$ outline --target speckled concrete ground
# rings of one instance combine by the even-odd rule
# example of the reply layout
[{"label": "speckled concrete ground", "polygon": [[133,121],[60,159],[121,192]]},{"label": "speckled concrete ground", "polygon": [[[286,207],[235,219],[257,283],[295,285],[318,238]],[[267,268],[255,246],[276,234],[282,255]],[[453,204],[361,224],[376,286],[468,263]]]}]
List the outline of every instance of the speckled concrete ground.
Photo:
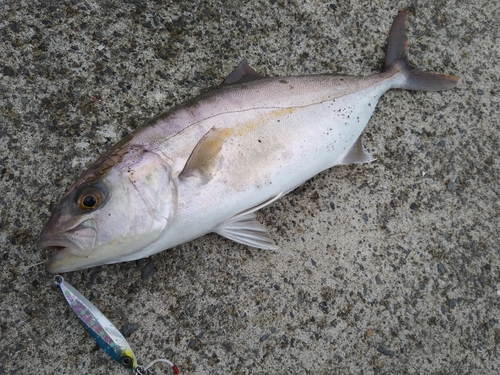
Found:
[{"label": "speckled concrete ground", "polygon": [[461,76],[462,82],[456,90],[439,93],[391,91],[384,96],[365,132],[365,145],[379,160],[369,165],[339,167],[321,174],[259,214],[281,249],[275,253],[250,249],[212,234],[144,260],[65,274],[66,279],[94,302],[117,326],[126,328],[128,339],[142,363],[163,356],[177,363],[183,374],[334,374],[426,374],[499,373],[500,312],[499,195],[500,66],[498,1],[457,2],[453,1],[369,1],[270,0],[253,2],[223,1],[19,1],[2,0],[0,24],[0,211],[0,280],[0,374],[127,374],[97,347],[66,305],[44,266],[26,267],[49,257],[35,249],[37,237],[58,199],[89,162],[145,120],[221,82],[244,56],[256,70],[269,75],[307,74],[325,72],[365,75],[377,72],[382,64],[389,26],[400,7],[410,9],[410,57],[416,66]]}]

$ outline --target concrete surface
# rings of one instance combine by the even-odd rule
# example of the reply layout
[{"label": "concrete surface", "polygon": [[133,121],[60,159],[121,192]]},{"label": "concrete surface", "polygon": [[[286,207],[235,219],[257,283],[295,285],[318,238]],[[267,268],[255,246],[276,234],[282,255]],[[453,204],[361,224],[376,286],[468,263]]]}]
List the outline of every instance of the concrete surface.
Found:
[{"label": "concrete surface", "polygon": [[[499,174],[500,170],[499,115],[499,1],[368,1],[272,0],[249,2],[227,1],[54,1],[0,0],[0,151],[0,280],[0,374],[127,374],[94,343],[67,306],[44,266],[27,267],[50,256],[35,249],[37,237],[58,199],[92,160],[145,120],[217,84],[245,57],[256,70],[269,75],[307,74],[325,72],[366,75],[380,71],[390,24],[400,8],[410,9],[410,58],[417,67],[459,75],[463,81],[456,90],[439,93],[392,91],[384,96],[365,132],[365,145],[379,160],[369,165],[339,167],[322,173],[259,214],[282,250],[271,252],[249,249],[212,234],[142,261],[107,266],[66,274],[65,278],[97,305],[114,324],[127,330],[129,342],[142,364],[158,357],[168,357],[180,367],[182,374],[498,374],[500,333]],[[169,368],[157,366],[157,373],[170,374]]]}]

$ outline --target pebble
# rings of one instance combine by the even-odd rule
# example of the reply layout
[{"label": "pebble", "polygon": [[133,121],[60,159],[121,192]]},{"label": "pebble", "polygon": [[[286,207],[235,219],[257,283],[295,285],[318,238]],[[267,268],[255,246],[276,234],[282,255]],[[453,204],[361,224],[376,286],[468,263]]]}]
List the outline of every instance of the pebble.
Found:
[{"label": "pebble", "polygon": [[31,316],[33,313],[33,309],[32,311],[31,307],[27,306],[26,307],[25,306],[23,310],[27,315]]},{"label": "pebble", "polygon": [[326,301],[323,301],[319,303],[319,306],[324,313],[328,313],[328,306]]},{"label": "pebble", "polygon": [[141,271],[141,277],[143,281],[146,280],[152,276],[157,270],[157,269],[154,263],[152,262],[150,262],[144,266]]},{"label": "pebble", "polygon": [[382,354],[390,357],[394,357],[395,353],[391,351],[382,346],[379,346],[377,349],[378,352],[382,353]]},{"label": "pebble", "polygon": [[20,30],[20,26],[18,22],[13,22],[12,24],[11,22],[10,29],[15,32],[19,32]]},{"label": "pebble", "polygon": [[3,74],[6,76],[13,76],[14,74],[14,70],[6,66],[4,66],[3,70]]},{"label": "pebble", "polygon": [[138,324],[127,324],[121,326],[120,331],[123,335],[125,338],[129,338],[133,332],[135,332],[141,326]]},{"label": "pebble", "polygon": [[443,275],[446,271],[446,269],[443,264],[438,264],[437,269],[439,274]]}]

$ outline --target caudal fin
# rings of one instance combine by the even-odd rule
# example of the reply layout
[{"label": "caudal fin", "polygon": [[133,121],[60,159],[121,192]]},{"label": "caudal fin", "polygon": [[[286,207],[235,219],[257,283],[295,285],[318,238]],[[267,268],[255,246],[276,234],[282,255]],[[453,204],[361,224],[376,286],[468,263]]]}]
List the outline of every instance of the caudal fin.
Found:
[{"label": "caudal fin", "polygon": [[459,83],[459,78],[452,75],[441,75],[436,73],[420,70],[411,66],[407,59],[407,51],[408,43],[406,31],[408,16],[406,10],[401,10],[396,17],[390,30],[384,70],[389,71],[396,69],[404,74],[405,79],[393,88],[398,88],[411,90],[438,91],[454,88]]}]

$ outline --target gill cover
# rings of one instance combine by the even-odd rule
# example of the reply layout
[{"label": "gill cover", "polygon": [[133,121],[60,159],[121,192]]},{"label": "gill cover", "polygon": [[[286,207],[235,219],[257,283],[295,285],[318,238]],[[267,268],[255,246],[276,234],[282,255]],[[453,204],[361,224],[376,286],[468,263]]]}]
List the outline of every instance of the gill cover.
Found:
[{"label": "gill cover", "polygon": [[123,169],[124,173],[128,174],[128,178],[149,209],[152,216],[158,219],[169,219],[163,214],[167,211],[170,215],[175,208],[177,192],[177,187],[173,179],[171,178],[172,174],[171,166],[155,152],[145,152],[139,149],[140,157],[131,163],[127,163]]}]

